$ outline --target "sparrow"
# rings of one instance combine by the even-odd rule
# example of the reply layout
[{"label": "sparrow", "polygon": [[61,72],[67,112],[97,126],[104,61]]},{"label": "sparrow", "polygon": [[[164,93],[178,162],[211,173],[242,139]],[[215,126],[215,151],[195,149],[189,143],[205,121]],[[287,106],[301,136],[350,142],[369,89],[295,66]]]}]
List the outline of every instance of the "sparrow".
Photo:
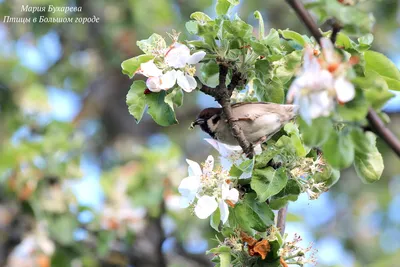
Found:
[{"label": "sparrow", "polygon": [[[262,102],[244,102],[231,105],[234,122],[235,120],[242,130],[247,140],[253,145],[260,144],[268,140],[276,133],[287,123],[297,115],[298,105],[281,104]],[[191,125],[191,129],[198,125],[199,125],[202,130],[208,134],[214,139],[222,143],[235,146],[239,145],[237,141],[231,133],[227,120],[221,108],[206,108],[200,112],[195,121]]]}]

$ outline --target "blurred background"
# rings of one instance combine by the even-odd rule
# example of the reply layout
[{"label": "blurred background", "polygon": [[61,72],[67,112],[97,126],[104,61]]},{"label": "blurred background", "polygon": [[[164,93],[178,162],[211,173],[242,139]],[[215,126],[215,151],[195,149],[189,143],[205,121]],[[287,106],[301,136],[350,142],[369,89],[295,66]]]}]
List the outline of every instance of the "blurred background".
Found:
[{"label": "blurred background", "polygon": [[[204,135],[197,129],[189,133],[189,124],[201,109],[216,104],[211,98],[197,92],[185,95],[184,105],[177,110],[178,125],[166,128],[158,126],[147,114],[138,126],[126,107],[125,98],[132,81],[121,73],[120,63],[126,59],[140,54],[135,41],[147,38],[153,31],[164,36],[173,29],[182,32],[181,40],[187,37],[184,26],[192,12],[199,10],[215,17],[213,0],[154,0],[98,1],[80,0],[0,0],[0,266],[139,266],[212,266],[205,251],[216,243],[216,237],[208,222],[195,218],[188,209],[180,210],[177,188],[181,179],[187,176],[185,158],[201,162],[210,154],[216,155],[216,151],[203,141]],[[295,232],[303,237],[304,247],[313,242],[318,252],[319,266],[396,266],[400,259],[400,160],[381,141],[378,146],[384,157],[385,171],[380,181],[372,185],[363,185],[352,168],[343,172],[340,181],[329,191],[313,202],[303,195],[299,201],[289,206],[287,232],[291,238]],[[376,16],[373,49],[386,54],[400,67],[400,0],[374,1],[361,2],[360,7]],[[259,10],[266,21],[266,28],[288,28],[304,33],[308,33],[283,1],[246,0],[234,9],[242,18],[255,25],[254,11]],[[4,16],[32,18],[43,16],[48,18],[89,17],[94,15],[100,18],[99,23],[86,24],[68,23],[5,23]],[[50,5],[82,7],[82,11],[70,14],[41,12],[20,12],[23,5],[37,7]],[[400,138],[400,94],[384,108],[391,120],[390,127]]]}]

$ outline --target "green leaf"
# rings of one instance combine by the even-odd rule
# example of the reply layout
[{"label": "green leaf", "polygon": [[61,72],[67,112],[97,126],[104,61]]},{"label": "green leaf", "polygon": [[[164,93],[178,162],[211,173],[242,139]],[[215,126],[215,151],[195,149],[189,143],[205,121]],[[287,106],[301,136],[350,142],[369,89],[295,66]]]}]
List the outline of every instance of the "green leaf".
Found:
[{"label": "green leaf", "polygon": [[224,20],[222,24],[222,28],[223,32],[222,36],[227,39],[237,39],[235,38],[249,39],[252,37],[253,27],[242,20],[238,17],[235,18],[235,19],[231,21],[227,20]]},{"label": "green leaf", "polygon": [[146,85],[144,81],[140,80],[138,80],[133,82],[128,93],[126,97],[126,103],[127,103],[130,114],[134,116],[136,123],[139,123],[142,117],[145,110],[146,104],[146,100],[144,92],[145,88],[146,90]]},{"label": "green leaf", "polygon": [[373,35],[370,33],[367,34],[359,38],[358,39],[358,44],[359,42],[358,49],[360,51],[364,51],[369,49],[370,48],[372,43],[374,39]]},{"label": "green leaf", "polygon": [[260,154],[255,157],[255,163],[254,168],[256,169],[260,169],[265,168],[270,161],[271,160],[278,154],[279,154],[280,150],[275,148],[274,146],[268,146],[267,149],[266,149]]},{"label": "green leaf", "polygon": [[323,171],[322,172],[318,172],[313,175],[313,178],[316,183],[320,183],[322,182],[326,185],[324,186],[330,187],[334,185],[339,180],[340,176],[340,171],[337,170],[332,168],[330,165],[326,164]]},{"label": "green leaf", "polygon": [[216,14],[219,15],[217,16],[226,15],[229,10],[231,6],[231,3],[227,0],[217,0],[216,9]]},{"label": "green leaf", "polygon": [[355,46],[355,43],[346,35],[340,32],[337,36],[336,41],[336,46],[341,47],[342,47],[346,50],[351,49]]},{"label": "green leaf", "polygon": [[297,200],[300,193],[301,193],[301,189],[299,185],[295,180],[291,179],[289,179],[285,187],[277,194],[271,198],[269,205],[271,209],[277,210],[283,207],[290,201],[295,201]]},{"label": "green leaf", "polygon": [[366,72],[373,71],[377,73],[383,77],[387,83],[390,89],[395,90],[400,90],[400,71],[393,62],[384,55],[380,53],[373,51],[366,51],[364,54],[365,64],[366,62],[365,69]]},{"label": "green leaf", "polygon": [[274,225],[274,214],[265,202],[259,204],[256,200],[256,195],[253,193],[248,193],[241,202],[237,203],[232,210],[232,216],[235,217],[237,223],[240,228],[247,232],[251,233],[253,229],[260,232],[265,232],[269,226]]},{"label": "green leaf", "polygon": [[51,235],[55,240],[63,245],[68,245],[72,244],[75,240],[74,239],[74,232],[78,226],[78,222],[77,221],[74,217],[70,216],[57,216],[50,219],[51,223],[49,225],[49,230]]},{"label": "green leaf", "polygon": [[259,32],[259,39],[263,39],[265,34],[264,29],[264,21],[262,16],[260,12],[259,11],[255,11],[254,14],[254,16],[257,20],[258,18],[259,24],[258,28]]},{"label": "green leaf", "polygon": [[278,31],[274,30],[276,29],[271,29],[269,33],[262,41],[263,44],[267,46],[274,47],[280,47],[280,39]]},{"label": "green leaf", "polygon": [[350,166],[354,159],[354,145],[351,138],[351,135],[347,133],[333,131],[327,141],[323,146],[324,157],[331,166],[335,168],[340,169],[346,168]]},{"label": "green leaf", "polygon": [[274,195],[280,192],[285,186],[287,182],[287,176],[285,168],[280,168],[276,170],[271,167],[268,167],[264,169],[255,169],[253,172],[253,176],[250,184],[252,189],[257,193],[258,201],[261,202],[265,202],[269,198]]},{"label": "green leaf", "polygon": [[211,215],[210,220],[210,224],[212,228],[218,232],[221,230],[219,228],[221,220],[220,217],[220,209],[218,209]]},{"label": "green leaf", "polygon": [[248,159],[242,162],[238,165],[233,165],[230,171],[230,175],[234,177],[238,177],[240,180],[241,181],[246,182],[246,179],[251,177],[252,171],[254,167],[255,159],[255,158],[251,159]]},{"label": "green leaf", "polygon": [[373,71],[365,71],[365,77],[358,77],[352,81],[353,83],[363,89],[365,97],[370,104],[371,104],[374,109],[381,109],[385,105],[388,100],[394,96],[394,94],[388,90],[387,84],[384,78],[383,78],[377,73]]},{"label": "green leaf", "polygon": [[363,120],[366,116],[368,112],[369,104],[362,92],[359,88],[356,88],[356,95],[352,101],[348,102],[344,105],[338,105],[338,112],[342,119],[346,121],[356,121]]},{"label": "green leaf", "polygon": [[185,26],[187,30],[190,34],[198,34],[198,22],[194,21],[190,21],[186,22]]},{"label": "green leaf", "polygon": [[200,74],[199,78],[202,83],[213,88],[217,86],[219,83],[219,67],[217,63],[213,60],[210,61],[202,64],[201,65],[200,70]]},{"label": "green leaf", "polygon": [[231,253],[229,252],[223,252],[225,253],[221,253],[219,254],[220,262],[220,267],[230,267],[231,265]]},{"label": "green leaf", "polygon": [[155,49],[159,50],[160,49],[164,49],[167,47],[164,39],[161,35],[154,33],[147,39],[137,41],[137,45],[145,54],[149,55],[153,55],[154,48]]},{"label": "green leaf", "polygon": [[134,57],[124,61],[121,64],[122,69],[122,73],[127,75],[131,78],[133,77],[135,73],[140,67],[141,63],[144,63],[149,61],[155,57],[152,55],[139,55],[141,56]]},{"label": "green leaf", "polygon": [[211,254],[209,253],[216,254],[227,252],[231,252],[231,248],[227,246],[223,246],[224,245],[214,248],[211,249],[206,252],[206,254]]},{"label": "green leaf", "polygon": [[289,135],[292,142],[293,147],[295,147],[297,155],[297,156],[301,157],[305,157],[308,153],[308,152],[304,146],[302,140],[301,140],[299,131],[297,125],[291,122],[288,122],[284,127],[285,132]]},{"label": "green leaf", "polygon": [[145,95],[146,99],[146,102],[149,108],[148,108],[147,112],[153,119],[156,123],[162,126],[167,126],[172,125],[178,123],[176,119],[174,110],[173,109],[170,104],[166,103],[165,104],[164,98],[165,100],[166,92],[164,91],[157,93],[152,93]]},{"label": "green leaf", "polygon": [[376,136],[371,132],[367,132],[365,133],[359,129],[352,131],[352,138],[355,145],[355,155],[354,166],[357,173],[361,180],[365,183],[371,183],[375,182],[379,180],[382,174],[384,167],[383,159],[381,155],[376,147]]},{"label": "green leaf", "polygon": [[303,120],[299,117],[299,127],[302,134],[302,138],[305,144],[311,147],[318,147],[323,145],[328,139],[330,135],[333,130],[333,125],[331,121],[328,117],[318,117],[320,118],[313,119],[311,125],[309,125]]},{"label": "green leaf", "polygon": [[275,216],[273,212],[266,203],[259,203],[256,198],[257,198],[256,194],[252,193],[254,194],[248,194],[250,195],[245,198],[245,201],[254,212],[256,212],[263,222],[268,226],[273,225],[274,223],[274,218]]},{"label": "green leaf", "polygon": [[301,64],[301,61],[303,52],[300,50],[291,53],[285,56],[281,59],[278,61],[277,66],[278,66],[274,71],[275,76],[280,79],[283,85],[284,84],[285,84],[291,80],[291,79],[295,74]]},{"label": "green leaf", "polygon": [[116,233],[112,231],[100,231],[98,235],[97,244],[97,254],[101,257],[102,257],[106,256],[110,249],[111,242],[116,239]]},{"label": "green leaf", "polygon": [[195,12],[190,15],[190,18],[195,20],[202,24],[209,21],[212,21],[212,19],[206,14],[202,12]]},{"label": "green leaf", "polygon": [[179,87],[177,87],[172,90],[168,90],[170,91],[165,97],[165,103],[167,103],[172,109],[174,104],[179,107],[182,105],[183,101],[183,92],[181,88]]},{"label": "green leaf", "polygon": [[262,101],[267,102],[271,102],[280,104],[284,102],[285,95],[284,94],[284,89],[282,84],[279,80],[275,79],[276,80],[270,80],[268,84],[265,84],[258,79],[254,79],[254,86],[256,94],[260,99]]},{"label": "green leaf", "polygon": [[286,39],[290,39],[295,41],[299,44],[304,47],[307,43],[304,39],[303,36],[296,32],[289,30],[285,29],[287,30],[279,30],[279,33]]}]

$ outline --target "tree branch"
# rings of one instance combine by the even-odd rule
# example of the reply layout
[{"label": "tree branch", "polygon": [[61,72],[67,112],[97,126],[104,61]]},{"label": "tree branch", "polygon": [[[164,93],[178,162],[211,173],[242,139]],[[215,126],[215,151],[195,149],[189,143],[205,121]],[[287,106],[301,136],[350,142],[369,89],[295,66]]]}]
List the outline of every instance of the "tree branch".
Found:
[{"label": "tree branch", "polygon": [[400,156],[400,142],[397,138],[385,125],[376,112],[376,111],[371,108],[370,108],[367,115],[367,118],[371,127],[387,144],[397,155],[399,158]]},{"label": "tree branch", "polygon": [[[374,130],[400,158],[400,142],[397,138],[389,129],[385,127],[385,125],[374,110],[371,107],[368,112],[367,119],[370,125]],[[293,9],[296,13],[299,18],[300,18],[317,41],[320,42],[322,35],[318,28],[317,24],[313,19],[300,0],[285,0]]]},{"label": "tree branch", "polygon": [[278,213],[277,222],[277,228],[281,229],[280,230],[281,235],[283,236],[285,232],[286,220],[288,205],[288,204],[283,207],[284,208],[279,209]]},{"label": "tree branch", "polygon": [[238,86],[242,79],[240,72],[234,70],[230,84],[226,87],[226,79],[228,72],[228,67],[226,62],[219,62],[219,84],[216,88],[212,88],[205,85],[202,86],[201,91],[215,98],[215,99],[222,107],[223,112],[226,118],[232,134],[242,148],[244,153],[251,159],[254,155],[254,150],[252,144],[248,142],[242,130],[232,118],[233,118],[230,99],[232,95],[233,90]]}]

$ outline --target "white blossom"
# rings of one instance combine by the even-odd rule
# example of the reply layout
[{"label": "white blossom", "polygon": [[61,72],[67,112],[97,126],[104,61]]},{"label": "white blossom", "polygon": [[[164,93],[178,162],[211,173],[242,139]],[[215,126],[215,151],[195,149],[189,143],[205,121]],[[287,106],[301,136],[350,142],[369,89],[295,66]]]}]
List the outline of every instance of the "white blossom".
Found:
[{"label": "white blossom", "polygon": [[[219,152],[220,156],[220,162],[223,168],[227,170],[231,169],[232,165],[239,166],[244,161],[248,160],[240,146],[234,146],[225,144],[209,138],[203,139],[212,146]],[[252,170],[242,173],[239,179],[243,179],[250,178],[252,174]],[[255,145],[254,150],[255,154],[258,155],[262,152],[261,144],[260,144],[256,146]]]},{"label": "white blossom", "polygon": [[45,261],[50,263],[50,258],[55,250],[55,245],[53,241],[49,239],[46,228],[46,224],[43,222],[39,222],[34,231],[27,234],[22,240],[13,250],[10,254],[8,259],[7,266],[10,267],[24,267],[37,266],[41,262]]},{"label": "white blossom", "polygon": [[214,158],[209,155],[202,169],[198,163],[187,159],[189,176],[183,179],[178,189],[182,196],[181,207],[187,207],[190,205],[194,205],[194,214],[201,219],[207,218],[219,208],[220,212],[220,218],[223,224],[226,222],[229,216],[229,205],[233,206],[239,199],[239,191],[235,188],[231,188],[231,183],[228,172],[221,169],[214,170]]},{"label": "white blossom", "polygon": [[158,52],[154,54],[155,58],[147,62],[141,64],[139,70],[135,73],[138,73],[148,77],[146,84],[149,90],[153,92],[159,92],[162,90],[167,90],[174,87],[176,84],[187,92],[191,92],[198,86],[194,76],[196,69],[193,65],[196,64],[203,59],[206,54],[204,51],[199,51],[191,55],[190,53],[190,49],[185,45],[175,41],[169,48],[165,49],[164,54],[160,55]]},{"label": "white blossom", "polygon": [[346,75],[348,64],[342,62],[341,58],[334,49],[333,45],[329,39],[324,38],[321,40],[322,48],[322,58],[315,57],[312,49],[308,47],[305,50],[303,66],[301,71],[291,85],[287,97],[287,101],[292,102],[300,107],[299,114],[306,122],[310,124],[311,120],[323,116],[329,116],[335,107],[335,102],[344,103],[351,101],[355,95],[355,89],[353,84],[347,80]]}]

